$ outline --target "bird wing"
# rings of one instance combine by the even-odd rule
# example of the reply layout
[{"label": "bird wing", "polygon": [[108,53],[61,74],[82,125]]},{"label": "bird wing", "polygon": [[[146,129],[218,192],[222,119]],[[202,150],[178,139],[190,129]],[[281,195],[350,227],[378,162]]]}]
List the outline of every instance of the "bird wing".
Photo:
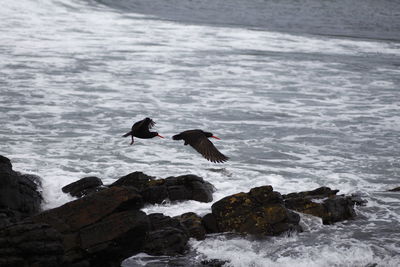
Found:
[{"label": "bird wing", "polygon": [[132,127],[132,131],[147,131],[153,127],[154,127],[155,123],[152,119],[148,118],[146,118],[142,120],[135,123]]},{"label": "bird wing", "polygon": [[207,137],[203,136],[202,137],[195,140],[188,140],[188,144],[190,145],[197,151],[205,158],[210,161],[216,163],[221,163],[227,161],[229,158],[222,154],[213,144]]}]

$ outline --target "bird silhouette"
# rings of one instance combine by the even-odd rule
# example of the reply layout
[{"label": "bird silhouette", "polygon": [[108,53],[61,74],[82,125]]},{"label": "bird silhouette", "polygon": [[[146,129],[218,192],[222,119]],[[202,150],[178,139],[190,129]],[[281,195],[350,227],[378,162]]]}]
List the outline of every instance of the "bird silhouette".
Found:
[{"label": "bird silhouette", "polygon": [[149,118],[146,118],[133,124],[131,131],[123,135],[123,137],[131,136],[131,146],[134,142],[134,137],[145,139],[147,139],[152,138],[157,136],[161,138],[165,138],[157,133],[159,132],[150,132],[150,129],[156,124],[153,120]]},{"label": "bird silhouette", "polygon": [[208,138],[220,139],[209,132],[205,132],[199,129],[189,130],[185,131],[173,136],[173,140],[184,140],[184,145],[190,145],[205,158],[210,161],[216,163],[221,163],[227,161],[229,158],[222,154],[213,144]]}]

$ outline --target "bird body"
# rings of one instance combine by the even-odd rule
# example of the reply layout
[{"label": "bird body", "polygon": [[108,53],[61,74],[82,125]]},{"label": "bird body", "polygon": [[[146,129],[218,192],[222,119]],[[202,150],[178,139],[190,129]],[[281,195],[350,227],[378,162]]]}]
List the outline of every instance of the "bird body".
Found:
[{"label": "bird body", "polygon": [[205,132],[199,129],[193,130],[188,130],[181,133],[173,136],[173,140],[184,140],[184,145],[190,145],[205,158],[210,161],[216,163],[221,163],[227,161],[229,158],[222,154],[213,144],[208,138],[220,139],[209,132]]},{"label": "bird body", "polygon": [[157,133],[159,132],[150,132],[150,129],[156,124],[153,120],[149,118],[146,118],[133,124],[131,131],[123,135],[123,137],[131,136],[131,146],[134,142],[134,137],[140,138],[143,139],[147,139],[152,138],[157,136],[161,138],[165,138]]}]

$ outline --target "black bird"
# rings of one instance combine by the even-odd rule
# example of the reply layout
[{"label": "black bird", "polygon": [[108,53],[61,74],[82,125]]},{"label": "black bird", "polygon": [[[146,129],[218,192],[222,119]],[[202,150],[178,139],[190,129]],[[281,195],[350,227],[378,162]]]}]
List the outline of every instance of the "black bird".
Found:
[{"label": "black bird", "polygon": [[153,137],[157,136],[161,138],[165,138],[157,133],[159,132],[152,132],[148,131],[156,124],[153,120],[149,118],[146,118],[133,124],[131,131],[123,135],[123,137],[131,136],[132,141],[131,142],[131,146],[134,142],[134,137],[145,139],[153,138]]},{"label": "black bird", "polygon": [[181,133],[173,136],[173,140],[184,140],[184,145],[190,145],[205,158],[210,161],[216,163],[221,163],[227,161],[229,158],[224,155],[219,151],[217,149],[213,144],[208,138],[220,139],[209,132],[205,132],[199,129],[193,130],[188,130]]}]

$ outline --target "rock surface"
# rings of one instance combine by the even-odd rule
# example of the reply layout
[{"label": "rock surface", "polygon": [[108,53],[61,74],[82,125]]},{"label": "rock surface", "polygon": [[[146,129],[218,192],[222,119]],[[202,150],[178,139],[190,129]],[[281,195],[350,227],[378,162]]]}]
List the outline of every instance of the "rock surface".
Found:
[{"label": "rock surface", "polygon": [[398,187],[394,188],[387,191],[395,192],[399,192],[400,191],[400,187]]},{"label": "rock surface", "polygon": [[206,230],[202,223],[202,217],[201,217],[196,214],[192,212],[188,212],[176,217],[185,227],[189,236],[194,238],[198,240],[204,240],[206,235]]},{"label": "rock surface", "polygon": [[336,195],[339,190],[332,190],[327,187],[321,187],[314,190],[288,194],[283,196],[286,207],[300,212],[313,215],[322,218],[324,224],[331,224],[336,222],[354,218],[355,217],[354,202],[351,196]]},{"label": "rock surface", "polygon": [[252,235],[256,237],[262,237],[274,235],[278,235],[284,232],[296,230],[301,232],[301,227],[299,226],[300,216],[296,213],[286,208],[283,204],[282,196],[277,192],[275,192],[271,186],[264,186],[251,189],[249,193],[239,193],[223,198],[212,205],[212,213],[218,226],[218,231],[223,232],[233,232]]},{"label": "rock surface", "polygon": [[63,193],[68,193],[72,196],[77,197],[82,197],[102,190],[106,188],[102,187],[103,184],[100,178],[94,177],[85,177],[77,181],[67,185],[62,188]]},{"label": "rock surface", "polygon": [[203,178],[193,175],[184,175],[176,177],[169,177],[165,179],[156,179],[141,172],[133,172],[117,180],[117,181],[110,185],[110,187],[117,186],[131,186],[137,189],[143,197],[143,200],[147,203],[155,204],[156,203],[161,203],[165,200],[168,199],[172,201],[179,200],[195,200],[201,202],[210,202],[213,200],[212,195],[214,188],[210,183],[203,180]]},{"label": "rock surface", "polygon": [[187,249],[187,244],[189,237],[186,227],[176,218],[172,218],[159,213],[149,214],[150,226],[150,231],[146,239],[143,251],[144,252],[150,255],[167,255],[171,256],[183,254]]},{"label": "rock surface", "polygon": [[5,267],[27,266],[34,267],[56,267],[61,266],[63,254],[64,252],[60,233],[46,224],[27,222],[21,222],[5,227],[0,230],[0,266]]},{"label": "rock surface", "polygon": [[35,214],[40,211],[40,206],[42,199],[41,195],[38,191],[39,177],[27,174],[22,174],[13,170],[12,165],[9,159],[3,156],[0,156],[0,227],[4,226],[10,223],[14,223],[28,216]]},{"label": "rock surface", "polygon": [[44,223],[48,224],[61,233],[65,252],[65,257],[64,259],[66,264],[90,264],[90,266],[118,266],[123,259],[139,252],[143,246],[149,227],[149,221],[146,214],[139,210],[143,204],[142,199],[135,189],[123,187],[114,187],[93,194],[86,197],[68,203],[55,209],[49,210],[32,217],[32,220],[37,223]]}]

